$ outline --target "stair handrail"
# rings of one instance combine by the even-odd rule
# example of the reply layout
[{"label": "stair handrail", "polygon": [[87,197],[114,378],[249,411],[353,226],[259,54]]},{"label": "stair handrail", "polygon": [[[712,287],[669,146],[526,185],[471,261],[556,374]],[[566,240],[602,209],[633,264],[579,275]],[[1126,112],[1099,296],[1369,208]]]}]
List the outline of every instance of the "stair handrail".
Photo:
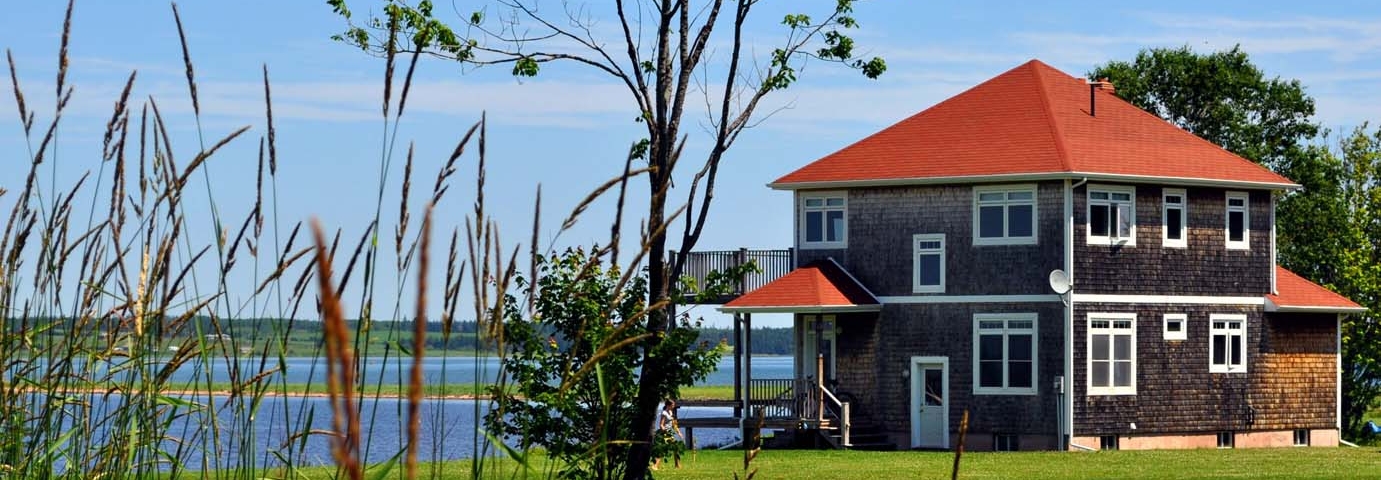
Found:
[{"label": "stair handrail", "polygon": [[[821,383],[818,387],[822,393],[822,398],[826,399],[839,409],[840,416],[842,444],[846,447],[851,446],[850,438],[851,418],[850,406],[849,402],[842,402]],[[820,416],[823,417],[825,408],[821,408]]]},{"label": "stair handrail", "polygon": [[819,408],[817,414],[817,427],[823,425],[824,418],[826,413],[826,400],[830,401],[834,405],[839,407],[840,417],[841,440],[844,447],[850,446],[850,439],[849,435],[850,425],[850,413],[847,402],[840,402],[826,386],[824,379],[824,355],[820,353],[817,357],[817,388],[821,392]]}]

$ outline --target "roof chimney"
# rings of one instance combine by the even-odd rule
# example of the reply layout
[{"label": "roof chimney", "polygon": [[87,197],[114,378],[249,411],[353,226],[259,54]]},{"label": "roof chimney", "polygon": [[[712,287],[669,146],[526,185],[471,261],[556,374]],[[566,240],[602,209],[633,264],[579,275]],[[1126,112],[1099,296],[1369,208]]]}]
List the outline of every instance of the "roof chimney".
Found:
[{"label": "roof chimney", "polygon": [[1096,116],[1096,90],[1106,90],[1110,93],[1115,93],[1115,86],[1105,77],[1097,81],[1089,81],[1088,84],[1090,88],[1089,100],[1090,104],[1089,116]]}]

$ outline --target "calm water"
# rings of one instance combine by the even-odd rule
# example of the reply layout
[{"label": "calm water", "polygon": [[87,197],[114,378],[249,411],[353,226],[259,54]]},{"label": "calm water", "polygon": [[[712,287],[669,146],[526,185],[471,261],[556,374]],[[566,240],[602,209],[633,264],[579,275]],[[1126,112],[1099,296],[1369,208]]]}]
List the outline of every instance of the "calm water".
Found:
[{"label": "calm water", "polygon": [[[266,397],[253,418],[247,421],[243,412],[221,398],[189,397],[203,407],[202,412],[175,421],[169,432],[197,445],[206,444],[195,438],[199,426],[209,425],[207,415],[213,415],[222,432],[222,440],[214,447],[218,452],[207,452],[206,464],[226,468],[250,460],[261,467],[281,464],[277,457],[291,455],[298,465],[331,463],[330,439],[323,435],[308,435],[300,447],[288,448],[287,441],[300,441],[299,432],[331,429],[331,406],[326,398]],[[421,438],[426,439],[419,448],[419,456],[423,461],[467,458],[474,454],[478,429],[477,414],[482,416],[487,402],[470,400],[428,399],[422,403]],[[367,462],[386,462],[403,449],[407,403],[394,399],[367,398],[361,406]],[[498,365],[497,359],[490,357],[426,358],[423,363],[424,376],[429,383],[475,383],[476,379],[492,379]],[[173,374],[173,382],[210,379],[214,382],[230,381],[234,370],[239,369],[234,376],[243,379],[277,367],[275,360],[261,368],[259,360],[245,360],[236,365],[217,362],[185,365]],[[364,378],[369,383],[401,384],[410,370],[410,359],[365,359]],[[326,365],[316,358],[288,358],[283,373],[275,373],[272,382],[281,378],[288,383],[322,382]],[[792,357],[754,357],[753,372],[755,378],[789,378],[792,374]],[[702,446],[717,446],[737,441],[738,433],[731,429],[702,429],[696,431],[697,443]],[[731,385],[733,380],[732,358],[726,358],[701,385]],[[687,407],[680,410],[682,418],[729,415],[728,409]],[[119,398],[92,395],[90,400],[99,418],[101,409],[112,409],[118,406]],[[185,457],[186,467],[193,470],[204,469],[199,453]],[[242,445],[253,445],[251,459],[241,459],[238,452]]]},{"label": "calm water", "polygon": [[[494,357],[443,357],[424,359],[422,366],[425,381],[430,384],[453,383],[464,384],[479,383],[477,379],[486,379],[485,383],[492,382],[498,372],[498,359]],[[403,383],[411,371],[411,358],[388,358],[371,357],[365,359],[361,372],[367,385],[382,381],[385,385]],[[321,359],[304,357],[286,358],[283,378],[289,384],[324,382],[325,365]],[[212,382],[225,382],[231,379],[231,365],[223,361],[215,361],[208,364],[186,364],[172,376],[175,383],[196,380],[204,381],[209,373]],[[793,373],[793,358],[785,356],[759,356],[752,359],[753,377],[758,378],[790,378]],[[721,359],[718,369],[698,385],[733,385],[733,365],[731,356]],[[277,368],[277,361],[271,361],[262,367],[258,358],[239,361],[237,377],[243,379],[252,377],[262,371]]]}]

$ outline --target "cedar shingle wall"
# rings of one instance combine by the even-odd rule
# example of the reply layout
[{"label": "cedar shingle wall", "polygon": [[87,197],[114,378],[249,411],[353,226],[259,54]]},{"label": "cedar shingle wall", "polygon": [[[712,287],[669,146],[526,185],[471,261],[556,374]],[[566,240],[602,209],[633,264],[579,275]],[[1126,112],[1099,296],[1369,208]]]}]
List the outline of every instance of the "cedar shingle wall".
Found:
[{"label": "cedar shingle wall", "polygon": [[[1209,315],[1213,313],[1228,314],[1240,313],[1247,315],[1247,369],[1251,373],[1261,362],[1262,312],[1261,307],[1239,306],[1168,305],[1144,305],[1076,303],[1074,326],[1074,414],[1076,435],[1195,432],[1247,429],[1250,374],[1209,373]],[[1136,313],[1136,394],[1117,396],[1087,396],[1088,334],[1088,312],[1103,313]],[[1188,313],[1187,340],[1165,341],[1163,335],[1163,317],[1165,313]],[[1138,424],[1136,433],[1129,428],[1132,422]]]},{"label": "cedar shingle wall", "polygon": [[[1077,435],[1271,430],[1302,428],[1331,428],[1335,422],[1335,319],[1334,315],[1264,314],[1260,307],[1184,305],[1139,305],[1078,303],[1074,325],[1074,406]],[[1137,394],[1124,396],[1087,396],[1087,324],[1088,313],[1136,313]],[[1247,374],[1209,373],[1209,316],[1213,313],[1245,313],[1248,319]],[[1165,313],[1188,313],[1187,340],[1165,341],[1162,321]],[[1132,421],[1139,427],[1135,433],[1129,429]]]},{"label": "cedar shingle wall", "polygon": [[1074,228],[1075,272],[1079,293],[1181,295],[1261,295],[1268,292],[1273,265],[1270,255],[1271,208],[1269,191],[1249,191],[1249,250],[1227,250],[1226,245],[1226,189],[1188,186],[1187,248],[1162,248],[1163,203],[1161,185],[1136,184],[1136,246],[1126,247],[1087,244],[1087,185],[1074,190]]},{"label": "cedar shingle wall", "polygon": [[[1050,387],[1062,368],[1061,352],[1063,307],[1058,303],[1029,303],[1025,304],[918,304],[885,306],[877,326],[875,363],[876,387],[869,396],[864,408],[895,437],[903,440],[910,435],[910,409],[911,380],[903,377],[900,372],[909,368],[912,356],[948,356],[949,373],[950,429],[957,432],[964,409],[970,409],[970,435],[986,433],[1056,435],[1055,398]],[[1008,313],[1012,312],[1037,313],[1037,360],[1036,395],[973,395],[973,314],[978,313]],[[841,344],[841,360],[846,355]]]},{"label": "cedar shingle wall", "polygon": [[1263,352],[1253,371],[1252,404],[1256,411],[1256,428],[1330,428],[1336,425],[1336,375],[1337,363],[1336,314],[1292,314],[1268,313],[1265,317],[1265,335],[1262,341]]},{"label": "cedar shingle wall", "polygon": [[877,381],[879,373],[876,368],[879,316],[873,312],[865,314],[840,314],[837,318],[838,333],[836,337],[836,378],[839,382],[838,391],[848,392],[854,396],[851,412],[857,424],[867,423],[874,418],[872,407],[877,403]]},{"label": "cedar shingle wall", "polygon": [[1037,183],[1037,245],[973,246],[973,185],[887,187],[856,189],[848,191],[847,249],[799,249],[797,256],[797,265],[832,256],[877,296],[913,295],[913,235],[943,233],[946,241],[946,290],[942,295],[1048,294],[1047,276],[1050,270],[1062,267],[1063,263],[1063,182]]}]

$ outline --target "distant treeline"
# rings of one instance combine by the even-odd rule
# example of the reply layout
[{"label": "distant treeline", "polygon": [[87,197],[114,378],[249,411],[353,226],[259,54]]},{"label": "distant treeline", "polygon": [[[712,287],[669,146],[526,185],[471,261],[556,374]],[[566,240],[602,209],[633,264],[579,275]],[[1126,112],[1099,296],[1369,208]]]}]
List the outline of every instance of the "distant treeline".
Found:
[{"label": "distant treeline", "polygon": [[[301,353],[318,345],[321,338],[321,323],[313,320],[295,320],[265,318],[212,321],[209,317],[195,317],[177,332],[163,332],[154,326],[150,330],[161,334],[172,341],[199,335],[226,334],[238,345],[262,345],[268,338],[280,337],[287,331],[287,344],[294,352]],[[441,322],[428,322],[426,348],[434,350],[462,350],[483,351],[477,337],[477,323],[472,321],[455,321],[449,339],[444,338]],[[793,351],[792,328],[754,328],[752,335],[752,353],[760,355],[790,355]],[[380,348],[389,343],[401,343],[409,348],[412,343],[414,324],[410,321],[374,321],[370,326],[370,344]],[[723,342],[732,347],[736,342],[731,328],[706,327],[701,329],[699,339],[712,345]],[[59,325],[48,331],[50,335],[58,336],[67,335],[66,329]],[[351,331],[358,331],[359,320],[348,320],[347,324]],[[119,323],[113,321],[105,328],[114,329]],[[36,322],[41,326],[54,320]],[[10,323],[18,323],[14,318]]]}]

